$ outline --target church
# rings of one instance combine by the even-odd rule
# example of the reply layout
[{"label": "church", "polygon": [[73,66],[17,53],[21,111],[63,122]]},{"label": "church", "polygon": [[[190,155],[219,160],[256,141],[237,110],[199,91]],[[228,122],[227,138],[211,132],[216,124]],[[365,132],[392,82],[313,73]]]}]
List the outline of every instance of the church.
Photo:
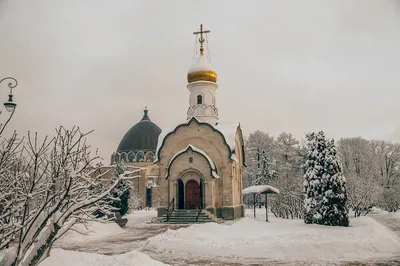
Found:
[{"label": "church", "polygon": [[122,139],[116,151],[111,157],[111,165],[124,161],[125,164],[145,169],[145,175],[133,185],[142,200],[144,206],[157,208],[159,218],[172,210],[203,210],[212,216],[225,220],[233,220],[244,216],[244,211],[242,195],[242,185],[243,167],[245,167],[244,141],[240,124],[226,124],[220,123],[216,101],[217,83],[217,72],[212,68],[208,55],[205,51],[205,43],[208,31],[200,24],[200,31],[192,33],[200,37],[196,43],[198,54],[187,74],[187,88],[189,92],[189,105],[185,122],[162,130],[150,120],[149,111],[145,109],[142,119],[128,131]]}]

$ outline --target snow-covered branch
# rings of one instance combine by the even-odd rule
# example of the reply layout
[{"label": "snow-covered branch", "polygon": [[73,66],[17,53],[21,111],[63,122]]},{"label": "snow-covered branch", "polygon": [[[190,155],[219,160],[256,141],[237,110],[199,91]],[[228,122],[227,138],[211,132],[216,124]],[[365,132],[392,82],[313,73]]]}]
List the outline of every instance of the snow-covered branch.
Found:
[{"label": "snow-covered branch", "polygon": [[113,168],[104,171],[95,165],[99,158],[91,154],[90,147],[86,143],[87,133],[82,133],[78,127],[74,127],[70,130],[61,127],[56,130],[56,135],[53,139],[47,137],[40,141],[37,134],[29,134],[21,153],[16,152],[15,146],[20,145],[15,137],[13,145],[7,144],[8,150],[0,150],[0,157],[0,188],[0,249],[9,248],[0,265],[36,265],[49,255],[53,243],[69,230],[76,223],[80,223],[90,219],[99,219],[98,213],[107,214],[117,209],[108,204],[115,199],[114,192],[119,190],[119,184],[137,176],[142,169],[139,169],[125,173],[118,172]]}]

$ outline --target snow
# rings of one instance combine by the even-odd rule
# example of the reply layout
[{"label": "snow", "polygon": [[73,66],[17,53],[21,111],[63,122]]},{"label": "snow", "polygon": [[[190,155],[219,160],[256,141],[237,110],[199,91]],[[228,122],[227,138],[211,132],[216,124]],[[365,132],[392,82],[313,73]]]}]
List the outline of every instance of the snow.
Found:
[{"label": "snow", "polygon": [[[117,235],[121,235],[126,234],[125,230],[118,225],[117,223],[113,222],[108,222],[102,223],[94,221],[89,221],[86,225],[82,224],[77,224],[75,225],[57,241],[57,244],[64,246],[69,245],[81,243],[88,243],[94,241],[99,241],[104,238],[113,237]],[[139,210],[129,214],[123,217],[128,219],[127,227],[132,224],[143,224],[149,222],[154,218],[157,217],[157,212],[154,208],[148,211],[144,210]]]},{"label": "snow", "polygon": [[279,189],[276,188],[269,185],[260,185],[258,186],[251,186],[246,188],[242,190],[243,195],[255,193],[258,194],[268,191],[270,191],[274,193],[279,194],[280,193]]},{"label": "snow", "polygon": [[239,127],[239,123],[225,124],[218,123],[214,128],[218,130],[218,131],[222,133],[227,143],[230,147],[232,151],[235,151],[236,149],[236,144],[235,137],[236,139],[237,128]]},{"label": "snow", "polygon": [[61,249],[55,249],[51,251],[51,256],[43,261],[39,266],[55,266],[53,265],[62,266],[112,266],[116,265],[123,266],[155,266],[168,265],[161,262],[156,261],[152,259],[147,255],[137,250],[134,250],[130,252],[118,255],[110,256],[103,255],[92,253],[86,253],[73,251],[69,251]]},{"label": "snow", "polygon": [[57,242],[61,244],[68,244],[75,243],[88,242],[96,240],[100,240],[107,237],[115,235],[124,233],[124,231],[117,223],[113,222],[102,223],[93,221],[88,222],[86,226],[83,224],[77,224],[72,227],[72,229],[65,233]]},{"label": "snow", "polygon": [[[186,148],[176,153],[171,159],[168,165],[168,169],[170,168],[171,164],[175,158],[189,150],[189,148],[196,152],[201,154],[206,158],[208,162],[211,167],[212,171],[212,176],[215,178],[219,179],[219,177],[217,173],[216,172],[216,168],[215,164],[211,158],[207,155],[207,153],[196,147],[190,144],[186,147]],[[168,178],[169,173],[167,171],[166,177],[164,178]]]},{"label": "snow", "polygon": [[210,62],[209,61],[206,57],[206,56],[200,54],[196,61],[193,64],[190,68],[188,72],[189,73],[191,73],[199,71],[211,71],[215,72],[211,66]]},{"label": "snow", "polygon": [[[253,258],[274,260],[291,261],[324,260],[328,261],[361,260],[394,256],[400,253],[400,238],[384,226],[369,217],[362,217],[351,219],[351,227],[338,227],[306,224],[301,220],[286,220],[270,217],[270,223],[249,218],[244,218],[229,225],[212,223],[192,225],[175,231],[169,230],[163,234],[150,238],[144,249],[153,252],[163,252],[181,254],[189,254],[196,257],[203,257],[206,253],[208,258],[216,258],[220,257],[249,259]],[[265,219],[261,212],[256,215],[258,219]],[[258,209],[262,212],[266,209]]]},{"label": "snow", "polygon": [[144,224],[150,222],[152,219],[157,217],[157,210],[155,209],[151,209],[147,211],[144,208],[143,210],[139,210],[135,211],[132,213],[127,214],[127,215],[123,217],[128,219],[127,227],[130,224]]},{"label": "snow", "polygon": [[235,154],[233,153],[232,152],[231,159],[232,160],[236,162],[239,162]]},{"label": "snow", "polygon": [[[206,123],[208,124],[218,131],[223,135],[226,142],[229,146],[232,152],[236,150],[236,143],[235,139],[237,131],[238,126],[239,128],[239,123],[227,124],[223,124],[213,125],[204,121],[201,121],[194,117],[193,118],[202,123]],[[158,141],[156,151],[156,158],[155,162],[159,162],[159,151],[163,142],[163,141],[168,134],[174,131],[178,126],[186,124],[187,125],[190,121],[190,120],[173,127],[167,127],[163,129],[158,138]]]}]

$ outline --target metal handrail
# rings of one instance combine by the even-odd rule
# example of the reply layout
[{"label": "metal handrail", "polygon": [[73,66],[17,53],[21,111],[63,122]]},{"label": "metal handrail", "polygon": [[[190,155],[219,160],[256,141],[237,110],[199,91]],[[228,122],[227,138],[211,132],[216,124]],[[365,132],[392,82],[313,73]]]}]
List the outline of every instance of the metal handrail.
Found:
[{"label": "metal handrail", "polygon": [[196,216],[196,224],[198,221],[198,219],[200,215],[202,208],[201,209],[202,206],[201,201],[199,201],[196,208],[197,211]]},{"label": "metal handrail", "polygon": [[[167,210],[167,222],[169,222],[169,219],[174,210],[174,204],[175,206],[174,201],[175,200],[173,197],[172,201],[169,202]],[[171,207],[172,205],[172,209],[171,211]]]}]

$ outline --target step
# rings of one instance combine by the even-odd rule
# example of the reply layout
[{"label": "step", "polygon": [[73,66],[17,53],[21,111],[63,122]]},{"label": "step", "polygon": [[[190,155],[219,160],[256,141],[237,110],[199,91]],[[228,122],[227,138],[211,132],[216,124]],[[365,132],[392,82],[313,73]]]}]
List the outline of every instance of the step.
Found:
[{"label": "step", "polygon": [[199,213],[197,210],[191,209],[177,209],[172,212],[169,216],[169,219],[167,214],[165,214],[161,217],[161,221],[162,223],[175,224],[186,224],[201,223],[205,223],[212,222],[212,218],[207,215],[206,211],[202,209]]},{"label": "step", "polygon": [[[196,221],[196,217],[169,217],[169,220],[185,220]],[[197,220],[212,220],[211,218],[207,217],[198,217]],[[163,217],[162,220],[166,220],[168,219],[167,217]]]}]

